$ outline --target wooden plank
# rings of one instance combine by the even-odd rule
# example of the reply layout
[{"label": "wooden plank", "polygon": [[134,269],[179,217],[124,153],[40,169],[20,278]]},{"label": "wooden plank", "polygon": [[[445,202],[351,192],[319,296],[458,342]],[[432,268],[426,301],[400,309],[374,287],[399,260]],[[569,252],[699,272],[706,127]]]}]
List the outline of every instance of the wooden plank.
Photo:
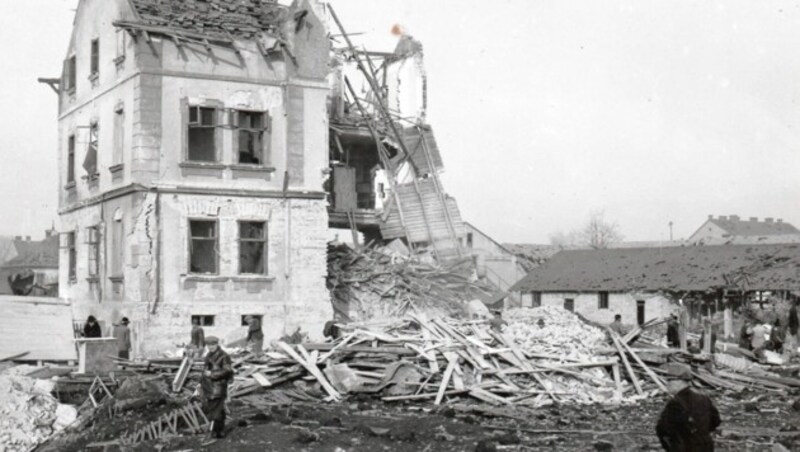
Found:
[{"label": "wooden plank", "polygon": [[511,401],[485,390],[477,387],[470,388],[469,394],[474,397],[480,400],[490,403],[495,404],[499,404],[512,405]]},{"label": "wooden plank", "polygon": [[[340,395],[327,380],[318,368],[315,363],[308,362],[303,359],[287,344],[281,341],[276,344],[291,357],[305,368],[315,378],[319,381],[323,388],[331,398],[338,401],[340,399]],[[297,346],[301,349],[306,350],[301,346]]]},{"label": "wooden plank", "polygon": [[637,393],[641,395],[643,392],[641,385],[636,375],[631,367],[629,362],[625,354],[625,352],[620,345],[617,339],[618,337],[614,331],[607,327],[607,331],[608,331],[613,343],[619,354]]},{"label": "wooden plank", "polygon": [[618,397],[622,397],[623,391],[622,385],[621,384],[621,380],[619,367],[620,366],[616,363],[612,365],[612,372],[616,387]]},{"label": "wooden plank", "polygon": [[646,373],[656,385],[656,386],[666,394],[669,394],[669,391],[661,380],[630,348],[627,344],[623,342],[617,337],[615,339],[634,359],[645,371]]},{"label": "wooden plank", "polygon": [[436,405],[440,405],[443,398],[445,394],[451,376],[454,371],[456,363],[453,361],[449,361],[444,373],[442,381],[434,403]]},{"label": "wooden plank", "polygon": [[262,387],[267,387],[272,386],[268,378],[261,373],[257,372],[252,375],[252,378]]}]

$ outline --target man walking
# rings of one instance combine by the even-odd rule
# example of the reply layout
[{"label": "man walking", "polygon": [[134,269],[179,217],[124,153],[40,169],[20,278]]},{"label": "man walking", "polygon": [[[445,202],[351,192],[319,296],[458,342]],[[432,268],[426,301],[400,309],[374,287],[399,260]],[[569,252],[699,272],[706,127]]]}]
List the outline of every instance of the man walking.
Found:
[{"label": "man walking", "polygon": [[130,359],[130,347],[131,349],[130,331],[128,327],[129,321],[127,317],[122,317],[120,324],[115,324],[113,328],[113,336],[117,341],[118,357],[124,359]]},{"label": "man walking", "polygon": [[713,452],[714,446],[711,434],[721,423],[719,413],[712,400],[706,395],[693,389],[691,385],[691,372],[687,369],[679,378],[668,382],[668,390],[672,396],[666,405],[660,416],[656,428],[657,435],[665,452]]},{"label": "man walking", "polygon": [[205,360],[205,369],[201,384],[207,417],[212,423],[212,434],[215,439],[224,437],[225,415],[225,402],[227,397],[228,383],[233,377],[232,363],[229,355],[220,348],[218,338],[209,335],[205,340],[205,345],[209,348]]}]

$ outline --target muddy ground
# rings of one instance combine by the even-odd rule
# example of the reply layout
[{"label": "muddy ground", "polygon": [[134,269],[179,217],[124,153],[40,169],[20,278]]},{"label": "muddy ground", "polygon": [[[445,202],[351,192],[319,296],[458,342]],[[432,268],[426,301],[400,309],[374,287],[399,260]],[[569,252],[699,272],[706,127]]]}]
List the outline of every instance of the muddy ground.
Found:
[{"label": "muddy ground", "polygon": [[[659,396],[630,406],[551,406],[534,410],[514,408],[497,411],[486,405],[459,402],[435,408],[430,404],[389,404],[367,398],[358,398],[335,404],[299,403],[288,405],[268,405],[256,396],[249,396],[229,403],[231,413],[225,439],[211,440],[205,435],[186,435],[141,443],[133,451],[174,451],[197,450],[220,451],[469,451],[482,450],[529,451],[544,450],[581,451],[585,450],[648,451],[661,450],[653,428],[666,398]],[[770,451],[778,441],[788,450],[800,450],[800,435],[789,433],[800,430],[800,403],[795,403],[799,395],[744,392],[736,395],[710,391],[722,415],[723,423],[716,437],[717,451]],[[168,403],[123,415],[111,420],[99,421],[83,431],[59,439],[40,449],[64,451],[103,450],[90,444],[114,439],[121,433],[169,409]],[[764,436],[765,429],[771,430],[771,436]],[[116,446],[105,450],[120,450]]]}]

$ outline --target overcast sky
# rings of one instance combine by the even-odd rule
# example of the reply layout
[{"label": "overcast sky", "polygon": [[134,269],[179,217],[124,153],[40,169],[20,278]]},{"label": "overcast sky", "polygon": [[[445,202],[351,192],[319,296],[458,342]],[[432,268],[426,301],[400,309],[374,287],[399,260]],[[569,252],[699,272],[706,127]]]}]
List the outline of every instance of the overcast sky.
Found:
[{"label": "overcast sky", "polygon": [[[629,240],[661,240],[669,237],[668,223],[673,220],[676,239],[690,235],[711,214],[784,218],[800,227],[800,7],[793,2],[776,1],[520,0],[332,0],[349,33],[366,32],[368,37],[357,37],[376,50],[392,50],[396,39],[389,34],[393,24],[399,23],[424,44],[429,84],[429,121],[433,125],[446,166],[443,182],[447,191],[456,198],[464,218],[502,242],[545,243],[550,233],[578,228],[592,211],[604,210]],[[6,67],[0,72],[1,128],[0,235],[40,235],[57,217],[56,119],[57,99],[47,86],[36,84],[39,76],[58,76],[69,37],[75,0],[0,1],[0,47]]]}]

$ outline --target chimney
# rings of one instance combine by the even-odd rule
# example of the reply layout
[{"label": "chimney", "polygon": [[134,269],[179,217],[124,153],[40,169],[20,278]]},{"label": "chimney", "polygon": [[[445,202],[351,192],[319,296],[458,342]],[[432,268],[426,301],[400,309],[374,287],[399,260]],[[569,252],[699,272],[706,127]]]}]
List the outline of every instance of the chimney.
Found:
[{"label": "chimney", "polygon": [[718,219],[722,221],[726,221],[727,219],[727,217],[725,216],[720,215]]},{"label": "chimney", "polygon": [[750,217],[749,220],[751,222],[758,222],[758,218],[756,217]]},{"label": "chimney", "polygon": [[779,218],[775,221],[778,223],[783,223],[783,219]]},{"label": "chimney", "polygon": [[15,236],[15,241],[22,241],[22,236]]},{"label": "chimney", "polygon": [[29,235],[25,237],[25,241],[28,242],[32,241],[31,240],[31,235],[30,237]]},{"label": "chimney", "polygon": [[740,219],[741,218],[737,215],[730,215],[730,217],[729,217],[731,221],[739,221]]},{"label": "chimney", "polygon": [[775,220],[771,217],[766,217],[764,220],[765,223],[773,223],[773,220]]},{"label": "chimney", "polygon": [[713,215],[709,214],[708,216],[708,220],[712,220],[713,219]]},{"label": "chimney", "polygon": [[45,231],[45,238],[47,238],[51,237],[53,231],[50,229],[49,229]]}]

